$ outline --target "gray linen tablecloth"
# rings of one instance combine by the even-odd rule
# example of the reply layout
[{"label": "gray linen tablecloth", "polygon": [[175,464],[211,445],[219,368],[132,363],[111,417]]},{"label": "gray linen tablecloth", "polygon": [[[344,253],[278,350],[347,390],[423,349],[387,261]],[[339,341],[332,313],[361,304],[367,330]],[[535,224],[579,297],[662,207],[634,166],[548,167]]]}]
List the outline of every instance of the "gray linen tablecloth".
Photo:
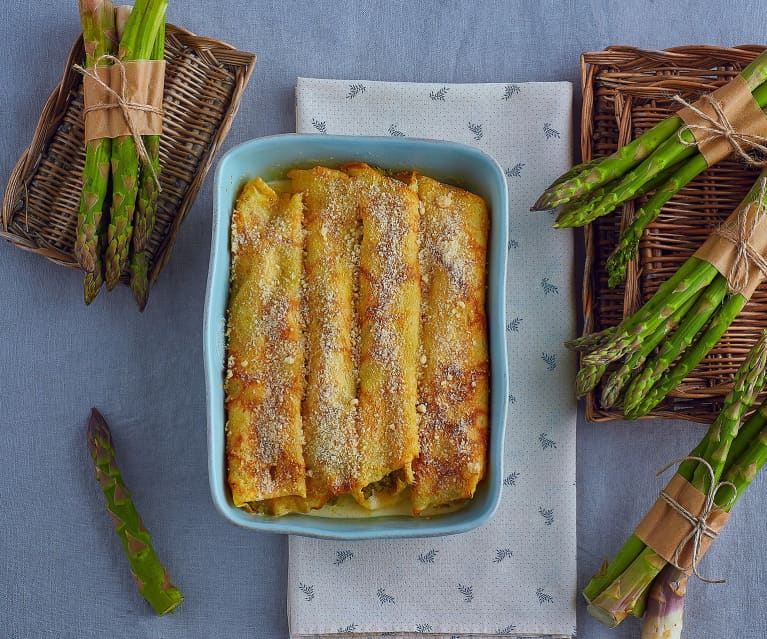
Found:
[{"label": "gray linen tablecloth", "polygon": [[[0,452],[0,637],[17,639],[93,637],[283,639],[287,636],[285,603],[286,539],[239,530],[225,523],[213,507],[208,491],[201,344],[202,309],[209,243],[212,181],[209,177],[181,232],[173,257],[152,294],[147,312],[139,316],[126,289],[102,297],[89,310],[82,306],[80,275],[5,244],[0,245],[0,382]],[[578,54],[616,43],[658,48],[690,43],[732,44],[767,41],[767,5],[757,2],[532,1],[528,2],[274,2],[175,0],[168,11],[171,22],[259,53],[259,62],[225,147],[253,137],[294,130],[294,81],[300,76],[433,82],[572,81],[578,86]],[[620,544],[659,485],[653,472],[670,457],[687,452],[702,431],[700,426],[670,422],[593,425],[580,421],[578,437],[578,515],[580,583]],[[5,182],[18,155],[29,142],[43,102],[60,77],[65,56],[78,32],[76,0],[56,0],[42,3],[3,2],[0,6],[2,146],[0,174]],[[729,578],[727,585],[690,584],[686,637],[755,639],[763,637],[767,619],[764,605],[767,559],[761,550],[767,495],[762,477],[742,500],[725,533],[705,561],[705,574]],[[92,404],[101,407],[113,427],[124,473],[160,553],[187,599],[176,615],[157,619],[137,594],[96,487],[83,436],[84,424]],[[592,621],[580,608],[578,637],[619,639],[639,636],[632,620],[611,632]]]}]

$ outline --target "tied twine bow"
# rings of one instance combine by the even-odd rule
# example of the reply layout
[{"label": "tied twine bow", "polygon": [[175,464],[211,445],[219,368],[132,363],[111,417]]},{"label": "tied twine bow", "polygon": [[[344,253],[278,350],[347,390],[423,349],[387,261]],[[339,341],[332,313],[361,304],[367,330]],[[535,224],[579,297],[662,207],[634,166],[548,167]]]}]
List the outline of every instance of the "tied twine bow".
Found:
[{"label": "tied twine bow", "polygon": [[[118,57],[110,54],[104,54],[97,59],[92,67],[86,68],[76,64],[72,67],[75,71],[90,78],[116,100],[115,104],[101,103],[103,104],[88,105],[84,110],[84,116],[91,112],[116,108],[120,109],[133,139],[140,159],[144,167],[149,167],[154,182],[159,192],[162,191],[158,175],[150,158],[142,137],[138,132],[137,126],[133,117],[133,112],[137,111],[153,113],[162,116],[163,110],[148,104],[133,102],[128,94],[129,87],[127,78],[126,67]],[[97,71],[97,67],[104,66],[103,62],[111,62],[119,70],[121,82],[119,92],[114,89],[101,78]]]},{"label": "tied twine bow", "polygon": [[[701,513],[697,516],[667,493],[665,489],[660,492],[660,496],[666,504],[687,521],[692,529],[685,535],[676,548],[671,562],[674,567],[684,572],[690,572],[703,582],[710,583],[725,583],[725,579],[709,579],[704,577],[698,572],[697,565],[701,558],[701,546],[704,536],[713,540],[718,537],[719,531],[712,528],[708,525],[708,519],[717,509],[726,510],[737,500],[737,488],[731,481],[716,482],[716,477],[713,469],[707,460],[696,456],[689,456],[675,459],[659,471],[656,476],[659,476],[678,463],[689,460],[699,461],[707,469],[710,479],[709,489]],[[728,485],[733,491],[732,497],[723,505],[717,505],[715,499],[719,489]],[[681,555],[689,543],[692,543],[692,557],[688,566],[680,566]]]},{"label": "tied twine bow", "polygon": [[[767,156],[767,137],[761,135],[739,131],[733,126],[723,108],[722,104],[711,94],[704,94],[700,100],[706,100],[714,111],[715,117],[710,116],[692,103],[688,102],[678,95],[673,95],[672,99],[691,111],[707,124],[686,123],[678,129],[677,136],[680,143],[685,146],[701,146],[720,138],[724,138],[735,152],[747,163],[754,166],[762,167],[767,166],[767,158],[763,160],[757,160],[748,153],[746,149],[754,149]],[[693,135],[693,141],[684,140],[683,134],[688,131]],[[695,136],[695,131],[704,134]]]},{"label": "tied twine bow", "polygon": [[[757,199],[745,206],[740,207],[734,224],[725,224],[714,230],[713,234],[731,242],[735,247],[735,258],[731,269],[727,276],[730,290],[733,294],[742,292],[748,284],[750,265],[755,266],[766,279],[767,277],[767,259],[753,247],[750,241],[757,225],[765,214],[765,210],[767,194],[767,177],[760,177],[760,192]],[[749,214],[754,207],[753,214]]]}]

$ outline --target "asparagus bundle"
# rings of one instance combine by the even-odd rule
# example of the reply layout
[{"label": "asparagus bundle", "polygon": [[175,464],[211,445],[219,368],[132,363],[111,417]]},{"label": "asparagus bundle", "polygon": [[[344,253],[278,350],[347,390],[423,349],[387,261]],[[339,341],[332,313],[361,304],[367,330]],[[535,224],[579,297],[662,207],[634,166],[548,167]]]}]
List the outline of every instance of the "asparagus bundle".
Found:
[{"label": "asparagus bundle", "polygon": [[[606,408],[622,404],[625,418],[634,419],[647,414],[696,367],[726,331],[749,299],[742,293],[730,294],[728,279],[707,261],[692,255],[641,309],[618,325],[600,333],[569,342],[568,346],[583,353],[576,381],[576,391],[580,397],[594,389],[612,363],[622,362],[620,366],[611,372],[602,387],[601,404]],[[739,210],[752,205],[767,206],[764,185],[767,175],[767,169],[741,203]]]},{"label": "asparagus bundle", "polygon": [[[75,249],[79,262],[86,272],[84,294],[86,304],[91,304],[105,280],[109,291],[116,285],[130,258],[131,287],[141,311],[146,306],[149,284],[146,242],[153,229],[158,191],[157,177],[159,173],[159,135],[146,135],[141,139],[146,155],[137,145],[134,135],[123,135],[116,138],[91,141],[88,145],[81,210]],[[167,0],[137,0],[134,8],[112,7],[112,3],[104,0],[79,0],[87,52],[86,66],[92,67],[104,53],[117,53],[121,62],[144,59],[163,60]],[[107,204],[110,208],[108,216],[101,213]],[[111,185],[111,203],[106,200]],[[119,38],[119,50],[113,43]],[[135,224],[136,236],[132,243]]]},{"label": "asparagus bundle", "polygon": [[[637,252],[639,239],[647,225],[652,222],[669,199],[709,166],[705,158],[698,152],[693,135],[679,116],[675,115],[664,120],[607,158],[578,165],[548,187],[533,206],[531,210],[546,210],[563,206],[554,225],[558,228],[583,226],[611,212],[625,202],[654,189],[654,194],[636,214],[634,222],[623,232],[617,248],[608,260],[609,285],[614,287],[625,279],[627,265]],[[767,107],[767,51],[748,65],[740,74],[760,108]]]},{"label": "asparagus bundle", "polygon": [[[82,194],[78,216],[74,253],[79,265],[88,273],[93,273],[99,266],[98,238],[102,223],[102,215],[109,185],[111,148],[113,141],[109,138],[93,139],[87,143]],[[95,66],[101,57],[116,52],[115,15],[111,0],[80,0],[79,5],[84,44],[86,54],[85,63],[87,67]],[[88,295],[86,283],[86,301]]]},{"label": "asparagus bundle", "polygon": [[[719,509],[728,512],[767,460],[767,401],[739,428],[743,416],[754,403],[767,380],[767,332],[765,332],[750,353],[736,375],[733,388],[726,398],[723,409],[702,440],[678,468],[677,473],[705,495],[714,490],[714,500]],[[589,612],[606,625],[615,626],[631,614],[640,617],[647,611],[644,639],[655,637],[670,638],[681,626],[687,567],[673,566],[633,533],[611,562],[603,567],[582,592],[589,603]],[[692,564],[690,570],[698,570]]]},{"label": "asparagus bundle", "polygon": [[130,563],[132,573],[142,595],[158,614],[162,615],[172,611],[182,603],[183,595],[171,582],[167,572],[160,562],[152,546],[149,533],[144,526],[118,468],[111,433],[103,417],[97,409],[93,408],[87,431],[89,451],[95,465],[96,477],[101,487],[106,500],[106,506]]}]

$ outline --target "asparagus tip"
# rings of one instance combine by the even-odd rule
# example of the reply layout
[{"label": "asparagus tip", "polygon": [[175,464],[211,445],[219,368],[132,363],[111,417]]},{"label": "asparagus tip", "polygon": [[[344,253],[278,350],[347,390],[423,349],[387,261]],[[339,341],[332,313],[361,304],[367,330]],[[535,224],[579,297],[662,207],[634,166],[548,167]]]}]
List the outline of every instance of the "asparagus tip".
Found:
[{"label": "asparagus tip", "polygon": [[98,457],[98,453],[99,445],[97,439],[111,441],[111,435],[105,420],[96,407],[92,407],[91,411],[91,415],[87,425],[87,441],[89,450],[94,460]]},{"label": "asparagus tip", "polygon": [[600,376],[593,371],[589,366],[589,368],[581,370],[576,378],[576,396],[580,398],[586,395],[595,388]]},{"label": "asparagus tip", "polygon": [[621,268],[610,271],[608,267],[608,286],[611,288],[616,288],[620,286],[625,282],[627,274],[625,267],[621,267]]},{"label": "asparagus tip", "polygon": [[146,307],[147,303],[147,297],[142,293],[146,292],[141,292],[134,289],[133,292],[133,296],[138,308],[139,312],[143,313]]}]

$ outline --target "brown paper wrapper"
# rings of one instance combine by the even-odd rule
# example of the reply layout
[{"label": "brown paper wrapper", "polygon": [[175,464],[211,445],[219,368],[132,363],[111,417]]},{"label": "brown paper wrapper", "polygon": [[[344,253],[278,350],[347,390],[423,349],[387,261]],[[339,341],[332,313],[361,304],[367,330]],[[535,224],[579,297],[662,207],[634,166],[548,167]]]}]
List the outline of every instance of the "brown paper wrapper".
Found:
[{"label": "brown paper wrapper", "polygon": [[[83,85],[86,114],[85,119],[85,142],[95,139],[120,137],[134,134],[143,135],[162,135],[162,117],[160,112],[162,108],[164,87],[165,60],[138,60],[123,62],[127,87],[123,87],[122,75],[118,65],[95,67],[97,74],[105,83],[119,95],[125,95],[130,103],[152,106],[158,112],[130,109],[135,130],[131,130],[117,101],[116,96],[110,93],[87,73],[84,77]],[[112,107],[87,111],[90,107],[106,105]]]},{"label": "brown paper wrapper", "polygon": [[[733,293],[740,294],[749,299],[764,278],[764,274],[753,261],[748,260],[748,273],[744,282],[739,283],[733,282],[733,275],[735,271],[737,252],[736,244],[719,233],[715,232],[706,241],[693,255],[710,263],[727,279]],[[739,206],[721,226],[720,231],[738,236],[739,217],[742,213],[746,215],[746,229],[753,229],[748,239],[748,243],[753,250],[763,256],[767,254],[767,215],[763,215],[758,204],[754,202],[745,207]]]},{"label": "brown paper wrapper", "polygon": [[[767,117],[754,99],[747,83],[740,75],[710,94],[719,104],[727,118],[737,132],[743,134],[767,137]],[[733,148],[727,138],[704,129],[710,129],[713,125],[686,106],[677,113],[687,125],[693,126],[690,130],[698,144],[698,149],[706,160],[709,167],[733,153]],[[695,107],[716,121],[720,121],[708,99],[700,99],[693,103]]]},{"label": "brown paper wrapper", "polygon": [[[660,497],[653,506],[636,529],[635,535],[668,562],[673,564],[678,547],[692,530],[691,524]],[[664,490],[671,498],[697,517],[704,511],[706,496],[698,490],[679,474],[675,474]],[[707,525],[718,534],[729,518],[729,513],[716,508],[707,520]],[[693,553],[693,540],[689,540],[678,556],[678,567],[687,568],[691,566]],[[714,539],[702,534],[698,559],[702,558]]]}]

